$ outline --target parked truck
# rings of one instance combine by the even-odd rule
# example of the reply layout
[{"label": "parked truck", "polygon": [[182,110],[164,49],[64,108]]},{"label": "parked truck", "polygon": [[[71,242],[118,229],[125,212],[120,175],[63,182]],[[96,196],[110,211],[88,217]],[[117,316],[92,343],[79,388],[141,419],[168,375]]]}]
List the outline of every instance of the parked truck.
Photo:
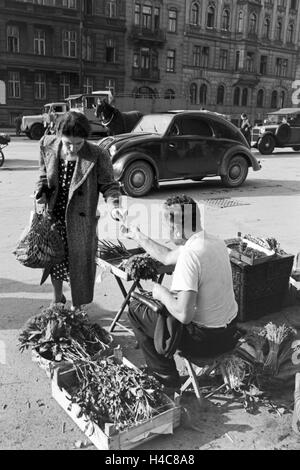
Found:
[{"label": "parked truck", "polygon": [[45,104],[40,114],[34,115],[23,116],[22,121],[21,127],[21,131],[25,133],[29,138],[35,140],[39,140],[44,134],[48,122],[49,124],[52,116],[62,116],[67,112],[68,108],[68,104],[65,102],[54,102]]}]

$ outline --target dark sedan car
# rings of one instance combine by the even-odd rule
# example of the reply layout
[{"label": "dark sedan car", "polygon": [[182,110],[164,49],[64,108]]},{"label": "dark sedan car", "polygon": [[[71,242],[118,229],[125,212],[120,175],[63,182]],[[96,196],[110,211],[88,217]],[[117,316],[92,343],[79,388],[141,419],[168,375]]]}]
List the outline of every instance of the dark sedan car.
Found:
[{"label": "dark sedan car", "polygon": [[246,179],[249,167],[256,171],[262,167],[252,154],[249,145],[239,129],[216,113],[204,111],[175,111],[164,113],[145,115],[130,133],[107,137],[98,142],[99,146],[107,150],[110,154],[116,179],[120,181],[126,194],[136,197],[145,195],[161,181],[189,179],[199,181],[205,177],[220,176],[225,186],[232,187],[240,186]]}]

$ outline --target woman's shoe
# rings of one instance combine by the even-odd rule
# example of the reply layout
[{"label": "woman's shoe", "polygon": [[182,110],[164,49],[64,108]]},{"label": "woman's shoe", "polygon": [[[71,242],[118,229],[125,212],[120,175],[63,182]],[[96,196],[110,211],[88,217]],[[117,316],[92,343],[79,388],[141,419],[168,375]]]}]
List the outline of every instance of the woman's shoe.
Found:
[{"label": "woman's shoe", "polygon": [[67,301],[65,295],[64,297],[64,293],[61,298],[61,301],[59,302],[55,302],[53,300],[50,304],[51,309],[52,308],[57,305],[61,304],[65,305]]}]

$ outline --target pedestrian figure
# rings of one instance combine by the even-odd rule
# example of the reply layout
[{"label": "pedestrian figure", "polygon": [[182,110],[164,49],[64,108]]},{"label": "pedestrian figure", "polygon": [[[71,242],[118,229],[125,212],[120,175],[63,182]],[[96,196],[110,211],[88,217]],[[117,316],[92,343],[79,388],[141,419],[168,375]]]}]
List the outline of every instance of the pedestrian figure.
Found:
[{"label": "pedestrian figure", "polygon": [[241,128],[241,131],[245,137],[249,145],[251,145],[251,131],[252,127],[246,114],[247,113],[243,113],[241,116],[241,121],[242,119],[240,130]]},{"label": "pedestrian figure", "polygon": [[87,141],[90,131],[89,120],[81,113],[72,111],[67,113],[60,122],[59,130],[56,135],[45,135],[40,142],[40,175],[37,187],[36,199],[39,204],[46,204],[47,211],[62,224],[61,235],[65,243],[65,258],[63,262],[54,266],[50,273],[54,292],[52,304],[62,303],[66,302],[63,292],[63,281],[70,283],[73,308],[92,302],[93,296],[96,269],[95,260],[97,245],[97,239],[96,235],[97,221],[96,215],[99,192],[101,192],[109,205],[111,217],[116,220],[123,220],[123,212],[119,205],[119,184],[114,180],[112,164],[109,155],[105,153],[97,146]]},{"label": "pedestrian figure", "polygon": [[20,112],[17,117],[15,119],[15,124],[16,136],[20,136],[21,132],[22,116],[22,115]]}]

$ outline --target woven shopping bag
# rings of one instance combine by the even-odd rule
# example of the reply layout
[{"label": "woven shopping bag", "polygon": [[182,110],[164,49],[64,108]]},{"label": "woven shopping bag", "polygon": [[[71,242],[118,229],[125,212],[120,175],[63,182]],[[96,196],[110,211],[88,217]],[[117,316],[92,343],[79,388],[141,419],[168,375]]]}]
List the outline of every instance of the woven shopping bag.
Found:
[{"label": "woven shopping bag", "polygon": [[63,261],[65,256],[65,250],[64,243],[59,230],[60,222],[55,220],[45,208],[40,212],[38,213],[35,202],[34,210],[31,214],[29,225],[23,233],[13,253],[15,254],[17,260],[23,265],[30,268],[34,268],[45,269],[49,272],[52,266]]}]

